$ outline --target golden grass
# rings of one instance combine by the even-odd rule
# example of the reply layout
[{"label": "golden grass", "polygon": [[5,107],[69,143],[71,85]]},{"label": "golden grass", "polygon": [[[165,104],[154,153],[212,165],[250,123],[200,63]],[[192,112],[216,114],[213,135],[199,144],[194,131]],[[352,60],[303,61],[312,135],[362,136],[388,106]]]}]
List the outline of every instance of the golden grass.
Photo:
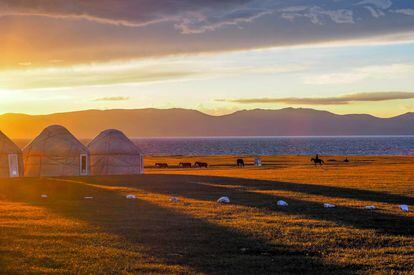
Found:
[{"label": "golden grass", "polygon": [[[404,213],[399,210],[398,204],[412,204],[414,197],[414,157],[356,157],[344,164],[341,157],[331,157],[326,159],[334,159],[323,168],[311,166],[307,157],[266,157],[262,168],[248,166],[244,169],[234,168],[235,157],[152,157],[146,159],[146,176],[93,177],[56,179],[0,179],[0,237],[1,271],[8,273],[46,272],[59,273],[267,273],[274,272],[339,273],[388,273],[397,272],[408,273],[414,270],[414,212]],[[207,169],[151,169],[155,162],[167,162],[174,166],[181,161],[207,161],[211,166]],[[229,205],[220,205],[215,202],[222,195],[228,195],[233,202]],[[274,204],[279,198],[289,202],[288,208],[278,207]],[[338,205],[335,209],[322,208],[323,201]],[[125,200],[125,194],[136,194],[138,200]],[[168,201],[171,196],[177,196],[181,201],[175,204]],[[367,205],[375,205],[380,209],[373,211],[363,209]],[[49,199],[41,199],[40,194],[48,194]],[[93,196],[94,200],[84,200],[83,196]],[[245,158],[250,163],[253,158]]]}]

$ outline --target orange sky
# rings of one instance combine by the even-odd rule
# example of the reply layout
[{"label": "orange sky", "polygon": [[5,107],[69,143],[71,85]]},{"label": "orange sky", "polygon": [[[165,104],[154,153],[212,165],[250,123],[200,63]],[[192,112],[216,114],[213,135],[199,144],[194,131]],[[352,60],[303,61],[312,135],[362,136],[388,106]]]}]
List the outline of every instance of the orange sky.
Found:
[{"label": "orange sky", "polygon": [[[414,110],[412,76],[414,72],[414,4],[394,1],[324,1],[318,0],[290,2],[241,0],[221,1],[182,0],[162,2],[151,0],[93,0],[89,1],[71,0],[42,0],[22,1],[0,0],[0,113],[19,112],[36,114],[88,109],[157,107],[162,108],[179,107],[197,109],[213,114],[222,114],[241,109],[265,108],[274,109],[290,106],[324,109],[339,113],[368,113],[385,117]],[[371,96],[344,102],[340,99],[351,94],[367,94]]]}]

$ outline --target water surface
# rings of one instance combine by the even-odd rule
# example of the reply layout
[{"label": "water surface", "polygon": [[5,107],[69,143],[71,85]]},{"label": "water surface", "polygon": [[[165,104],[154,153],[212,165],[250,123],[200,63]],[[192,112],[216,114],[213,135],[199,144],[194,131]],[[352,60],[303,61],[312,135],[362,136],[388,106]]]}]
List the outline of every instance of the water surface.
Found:
[{"label": "water surface", "polygon": [[380,156],[393,155],[414,155],[414,136],[348,136],[344,137],[217,137],[195,138],[134,138],[132,139],[141,149],[145,154],[152,155],[312,155],[318,153],[322,155],[376,155]]}]

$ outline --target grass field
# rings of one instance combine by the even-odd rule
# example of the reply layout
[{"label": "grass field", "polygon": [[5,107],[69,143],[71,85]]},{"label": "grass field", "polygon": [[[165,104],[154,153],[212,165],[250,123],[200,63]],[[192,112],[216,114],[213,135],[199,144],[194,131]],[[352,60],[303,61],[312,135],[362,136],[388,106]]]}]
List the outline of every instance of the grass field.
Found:
[{"label": "grass field", "polygon": [[[0,269],[1,273],[183,273],[269,273],[274,272],[329,273],[409,273],[414,271],[414,157],[356,157],[346,164],[341,157],[331,157],[324,168],[311,166],[307,157],[264,157],[264,166],[259,168],[248,166],[242,169],[234,167],[235,157],[153,157],[144,159],[147,166],[146,175],[106,177],[0,179]],[[174,167],[181,161],[197,161],[207,161],[211,166],[207,169],[179,169]],[[223,195],[231,197],[231,205],[217,205],[216,200]],[[155,162],[167,162],[173,167],[168,169],[151,169]],[[404,213],[398,208],[399,204],[409,204],[412,212]],[[286,200],[289,207],[277,207],[276,200]],[[327,209],[322,207],[324,202],[336,204],[337,208]],[[180,198],[180,203],[168,202],[171,195]],[[126,200],[126,194],[136,194],[137,200]],[[375,205],[378,209],[373,211],[364,209],[368,205]],[[48,194],[48,199],[41,199],[40,194]],[[94,196],[89,201],[85,196]],[[253,159],[245,158],[250,164]]]}]

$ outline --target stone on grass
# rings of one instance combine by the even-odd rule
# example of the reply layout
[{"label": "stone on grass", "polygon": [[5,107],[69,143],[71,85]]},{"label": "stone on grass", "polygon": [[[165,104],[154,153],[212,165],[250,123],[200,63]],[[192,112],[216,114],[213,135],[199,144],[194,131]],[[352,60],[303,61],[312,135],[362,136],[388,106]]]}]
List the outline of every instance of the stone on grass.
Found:
[{"label": "stone on grass", "polygon": [[230,199],[229,198],[224,196],[225,197],[221,197],[216,201],[219,203],[226,204],[230,203]]},{"label": "stone on grass", "polygon": [[278,200],[280,201],[277,201],[277,205],[280,206],[288,206],[288,203],[282,200]]}]

